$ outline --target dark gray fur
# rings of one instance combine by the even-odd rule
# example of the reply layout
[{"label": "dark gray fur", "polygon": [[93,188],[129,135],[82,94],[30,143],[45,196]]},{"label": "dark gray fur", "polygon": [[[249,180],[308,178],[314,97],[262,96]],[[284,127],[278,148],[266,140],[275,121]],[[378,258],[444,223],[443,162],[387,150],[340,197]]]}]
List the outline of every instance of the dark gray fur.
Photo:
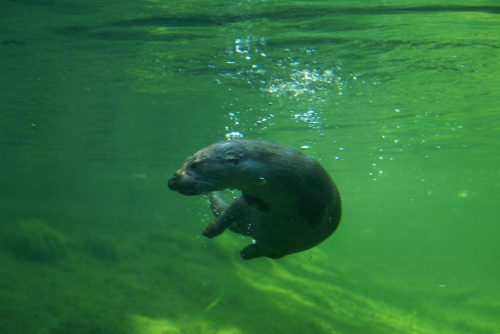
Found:
[{"label": "dark gray fur", "polygon": [[[169,188],[185,195],[209,194],[211,208],[216,218],[205,229],[203,233],[207,238],[212,238],[220,234],[227,228],[234,232],[254,238],[254,243],[243,249],[240,254],[244,260],[264,256],[275,259],[311,248],[323,241],[333,233],[339,224],[341,213],[340,196],[336,187],[328,174],[318,162],[310,157],[284,146],[265,141],[233,140],[214,144],[199,151],[185,161],[181,168],[168,181]],[[231,203],[227,203],[221,196],[220,191],[228,188],[242,190],[242,196]]]}]

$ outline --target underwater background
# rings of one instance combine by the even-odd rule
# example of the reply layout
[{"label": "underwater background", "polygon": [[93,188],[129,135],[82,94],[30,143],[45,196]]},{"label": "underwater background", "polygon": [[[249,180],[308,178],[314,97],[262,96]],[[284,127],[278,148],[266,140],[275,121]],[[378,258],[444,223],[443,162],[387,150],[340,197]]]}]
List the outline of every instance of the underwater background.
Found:
[{"label": "underwater background", "polygon": [[[0,332],[5,333],[244,334],[261,333],[381,333],[500,334],[500,229],[498,209],[500,194],[500,5],[496,0],[456,1],[423,0],[333,1],[193,1],[1,0],[0,13]],[[319,160],[335,181],[342,195],[343,215],[338,231],[316,248],[276,260],[261,258],[243,262],[238,251],[252,241],[228,231],[211,241],[200,234],[212,217],[206,197],[186,197],[167,189],[167,181],[184,159],[211,143],[234,138],[268,140],[289,146]]]}]

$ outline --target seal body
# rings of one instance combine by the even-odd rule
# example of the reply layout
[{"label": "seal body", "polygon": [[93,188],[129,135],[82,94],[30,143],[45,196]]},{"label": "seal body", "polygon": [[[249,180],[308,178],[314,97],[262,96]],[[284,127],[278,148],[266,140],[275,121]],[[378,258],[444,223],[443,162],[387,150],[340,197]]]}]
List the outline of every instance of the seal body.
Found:
[{"label": "seal body", "polygon": [[[265,141],[241,140],[234,140],[216,143],[199,151],[184,161],[182,166],[168,181],[169,188],[185,195],[209,194],[211,208],[215,216],[215,220],[208,224],[203,233],[207,237],[212,238],[220,234],[227,228],[232,231],[253,238],[254,242],[241,251],[242,259],[249,259],[264,256],[275,259],[311,248],[323,241],[333,233],[339,224],[341,215],[341,204],[339,192],[329,175],[317,161],[310,157],[284,146]],[[222,197],[220,191],[226,189],[239,189],[243,196],[228,204]]]}]

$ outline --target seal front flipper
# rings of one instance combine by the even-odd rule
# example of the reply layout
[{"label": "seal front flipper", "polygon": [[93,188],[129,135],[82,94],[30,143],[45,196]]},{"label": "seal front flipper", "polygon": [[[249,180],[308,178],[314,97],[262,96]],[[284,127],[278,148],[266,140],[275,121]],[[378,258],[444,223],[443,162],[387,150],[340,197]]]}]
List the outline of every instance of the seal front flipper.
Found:
[{"label": "seal front flipper", "polygon": [[229,207],[229,204],[223,199],[221,191],[216,191],[209,194],[209,199],[210,207],[214,215],[217,217],[225,210]]},{"label": "seal front flipper", "polygon": [[[247,211],[245,202],[240,200],[236,200],[230,205],[225,202],[221,197],[217,197],[216,192],[210,198],[211,207],[216,219],[207,225],[203,233],[204,236],[211,238],[221,234],[224,230],[232,225],[236,225],[237,226],[242,223],[247,215],[246,211]],[[228,206],[224,209],[223,206]]]}]

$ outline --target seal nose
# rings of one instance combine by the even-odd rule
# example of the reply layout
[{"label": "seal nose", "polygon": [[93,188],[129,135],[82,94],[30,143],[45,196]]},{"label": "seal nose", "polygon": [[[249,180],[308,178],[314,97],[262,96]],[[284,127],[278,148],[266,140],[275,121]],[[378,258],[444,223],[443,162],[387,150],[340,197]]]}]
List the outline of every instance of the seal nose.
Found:
[{"label": "seal nose", "polygon": [[174,190],[173,186],[174,187],[176,180],[177,182],[178,174],[176,173],[175,172],[173,176],[169,178],[168,183],[168,185],[169,189]]}]

